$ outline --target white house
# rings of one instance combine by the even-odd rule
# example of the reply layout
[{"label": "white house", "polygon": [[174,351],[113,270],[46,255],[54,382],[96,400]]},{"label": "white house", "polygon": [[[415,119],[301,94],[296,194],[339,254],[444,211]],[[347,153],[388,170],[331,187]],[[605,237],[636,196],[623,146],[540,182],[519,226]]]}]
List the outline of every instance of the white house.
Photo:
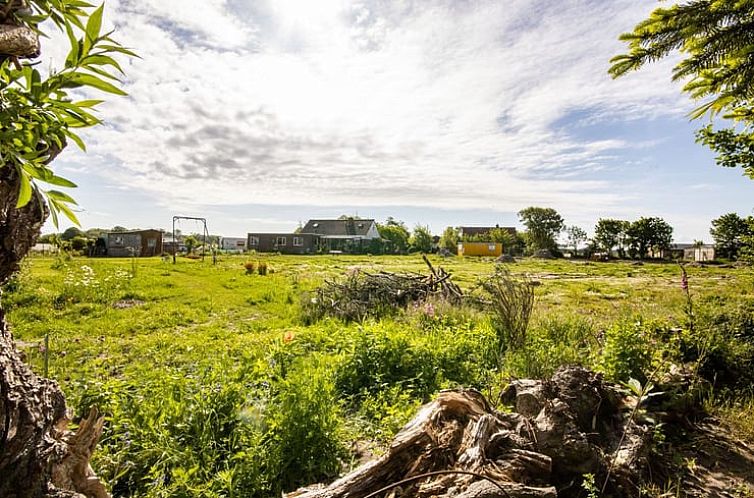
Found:
[{"label": "white house", "polygon": [[220,240],[220,249],[228,251],[237,251],[242,252],[246,249],[247,239],[244,237],[222,237]]}]

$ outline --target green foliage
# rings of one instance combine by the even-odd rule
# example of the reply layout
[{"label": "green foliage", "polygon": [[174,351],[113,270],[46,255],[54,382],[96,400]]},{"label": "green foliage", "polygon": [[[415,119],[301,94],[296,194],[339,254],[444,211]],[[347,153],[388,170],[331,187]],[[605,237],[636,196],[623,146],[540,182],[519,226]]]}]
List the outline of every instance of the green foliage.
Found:
[{"label": "green foliage", "polygon": [[448,251],[453,254],[457,254],[459,238],[457,229],[453,227],[447,227],[444,231],[440,238],[439,247]]},{"label": "green foliage", "polygon": [[[60,384],[78,418],[95,404],[107,417],[105,431],[92,465],[116,496],[153,497],[182,496],[279,496],[304,482],[328,480],[356,457],[344,454],[344,447],[381,453],[394,433],[414,415],[416,408],[443,388],[474,387],[493,397],[508,377],[547,377],[563,364],[579,364],[590,367],[619,364],[628,372],[650,353],[649,370],[661,362],[700,362],[699,372],[714,385],[717,394],[729,388],[728,402],[746,402],[754,370],[752,359],[754,274],[747,268],[689,267],[698,319],[695,333],[682,329],[684,297],[677,283],[677,265],[661,264],[634,266],[624,262],[590,265],[563,260],[547,261],[523,259],[508,268],[513,278],[529,275],[546,275],[535,288],[537,299],[523,348],[506,351],[500,365],[491,312],[465,306],[457,307],[441,301],[424,303],[360,324],[327,319],[303,326],[295,297],[355,267],[411,272],[427,271],[424,262],[418,256],[269,256],[262,259],[277,271],[264,278],[242,275],[247,256],[222,256],[216,265],[181,258],[175,266],[155,258],[140,258],[138,278],[129,278],[129,258],[88,259],[85,263],[94,271],[89,286],[65,284],[68,271],[81,283],[87,276],[78,257],[52,269],[53,258],[31,256],[19,278],[3,288],[4,304],[19,344],[32,368],[42,373],[47,355],[50,376]],[[490,269],[490,261],[452,259],[446,262],[454,280],[468,290]],[[121,286],[102,292],[88,289],[118,271],[125,275]],[[621,318],[628,314],[642,319],[638,332]],[[39,347],[48,331],[51,337],[46,354]]]},{"label": "green foliage", "polygon": [[578,316],[566,316],[564,317],[549,317],[533,325],[527,334],[525,347],[519,350],[506,352],[503,361],[503,372],[511,376],[522,378],[548,378],[562,365],[573,365],[592,366],[590,356],[597,346],[596,336],[592,323]]},{"label": "green foliage", "polygon": [[553,208],[529,207],[518,212],[518,215],[521,222],[526,226],[529,236],[527,243],[530,251],[534,251],[544,249],[553,250],[557,249],[556,238],[565,227],[563,219]]},{"label": "green foliage", "polygon": [[277,392],[274,401],[269,408],[268,420],[270,437],[266,442],[269,450],[273,453],[277,466],[275,477],[283,489],[290,490],[302,485],[335,477],[340,469],[340,460],[345,451],[340,441],[341,422],[340,407],[336,397],[331,371],[315,357],[313,363],[298,363],[285,378],[277,383]]},{"label": "green foliage", "polygon": [[416,225],[410,239],[411,250],[422,253],[429,253],[432,251],[433,239],[431,232],[428,226]]},{"label": "green foliage", "polygon": [[[20,208],[32,200],[34,187],[43,182],[54,187],[76,187],[71,181],[55,175],[49,164],[64,148],[70,139],[84,151],[85,146],[75,130],[100,124],[101,120],[92,113],[101,100],[73,100],[70,89],[92,89],[119,95],[126,95],[118,86],[117,72],[123,74],[120,64],[112,57],[117,54],[133,56],[132,52],[122,47],[110,37],[111,33],[101,33],[103,5],[88,13],[89,4],[78,1],[46,0],[33,0],[29,3],[32,11],[31,15],[16,16],[18,22],[33,29],[39,24],[51,19],[68,36],[69,51],[61,69],[51,71],[45,80],[37,68],[27,63],[18,69],[11,58],[6,58],[0,65],[0,94],[3,104],[0,108],[0,131],[0,168],[15,168],[19,179],[19,194],[16,206]],[[43,192],[51,211],[53,222],[57,225],[59,212],[78,224],[77,218],[70,207],[76,203],[69,195],[58,190],[51,189]]]},{"label": "green foliage", "polygon": [[753,51],[751,40],[751,20],[754,9],[750,1],[724,0],[720,1],[692,0],[684,3],[654,10],[648,18],[638,24],[632,32],[621,35],[620,39],[628,44],[629,53],[613,57],[610,73],[614,78],[640,68],[646,64],[662,59],[679,50],[683,56],[673,69],[673,79],[686,81],[683,89],[693,100],[708,99],[692,113],[692,117],[700,118],[708,114],[712,117],[719,115],[740,125],[716,131],[710,125],[699,131],[696,139],[718,153],[718,164],[727,167],[741,166],[749,177],[754,177],[754,109],[751,103],[751,96],[754,91],[754,67],[751,63]]},{"label": "green foliage", "polygon": [[624,259],[627,240],[627,231],[630,226],[630,222],[622,220],[610,219],[604,219],[602,218],[598,220],[595,230],[594,242],[597,247],[610,254],[616,246],[620,257]]},{"label": "green foliage", "polygon": [[626,320],[610,326],[605,332],[603,348],[599,361],[599,366],[609,380],[618,382],[627,381],[632,378],[641,380],[642,382],[646,380],[653,356],[653,350],[651,345],[652,329],[639,320],[633,322]]},{"label": "green foliage", "polygon": [[579,227],[574,225],[567,228],[566,229],[567,238],[568,244],[574,248],[574,255],[578,255],[578,246],[583,242],[587,241],[587,235],[586,231]]},{"label": "green foliage", "polygon": [[664,250],[669,249],[672,239],[673,228],[661,218],[653,217],[648,218],[643,217],[638,220],[630,224],[625,233],[628,238],[629,244],[629,252],[632,256],[642,259],[646,258],[649,254],[650,250],[658,252]]},{"label": "green foliage", "polygon": [[754,220],[751,216],[746,219],[741,217],[735,213],[727,213],[712,221],[712,228],[709,230],[715,242],[715,249],[721,257],[736,259],[741,248],[745,246],[745,242],[746,238],[754,235]]},{"label": "green foliage", "polygon": [[398,254],[404,254],[408,251],[410,234],[408,230],[403,222],[397,221],[392,218],[387,218],[385,225],[377,223],[377,226],[380,237],[386,241],[385,253]]},{"label": "green foliage", "polygon": [[513,350],[521,349],[526,344],[526,334],[534,304],[534,286],[528,278],[514,277],[504,265],[497,265],[494,272],[490,275],[479,280],[478,287],[482,292],[481,301],[488,307],[492,314],[491,321],[497,336],[496,349],[501,353],[509,348]]}]

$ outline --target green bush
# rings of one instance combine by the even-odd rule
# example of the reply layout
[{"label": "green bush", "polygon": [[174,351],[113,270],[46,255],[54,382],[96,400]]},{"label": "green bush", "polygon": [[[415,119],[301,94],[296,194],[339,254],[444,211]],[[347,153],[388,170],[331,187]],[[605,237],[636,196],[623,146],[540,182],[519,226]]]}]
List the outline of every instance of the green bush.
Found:
[{"label": "green bush", "polygon": [[530,329],[524,349],[507,352],[503,359],[503,371],[512,377],[546,378],[552,375],[561,365],[573,365],[590,366],[590,353],[597,344],[596,334],[591,323],[586,319],[579,317],[568,317],[562,318],[552,317],[534,325]]},{"label": "green bush", "polygon": [[653,355],[653,335],[651,331],[641,320],[633,321],[624,320],[609,327],[605,333],[602,351],[598,361],[598,366],[608,379],[614,381],[626,381],[632,378],[638,379],[642,383],[646,381]]}]

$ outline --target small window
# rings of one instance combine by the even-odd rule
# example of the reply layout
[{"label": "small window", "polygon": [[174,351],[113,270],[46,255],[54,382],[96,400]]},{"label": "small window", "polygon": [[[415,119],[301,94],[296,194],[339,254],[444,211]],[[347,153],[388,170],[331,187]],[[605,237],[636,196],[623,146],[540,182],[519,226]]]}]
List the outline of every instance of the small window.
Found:
[{"label": "small window", "polygon": [[259,244],[259,238],[254,236],[250,236],[252,237],[249,237],[249,242],[250,246],[258,246]]},{"label": "small window", "polygon": [[123,245],[124,241],[122,236],[116,236],[114,239],[114,244],[117,245]]},{"label": "small window", "polygon": [[303,246],[303,238],[301,237],[293,237],[293,246],[295,246],[299,247]]},{"label": "small window", "polygon": [[285,246],[287,243],[286,237],[277,237],[276,240],[276,246]]},{"label": "small window", "polygon": [[147,247],[150,248],[155,248],[156,246],[156,239],[148,239],[147,242]]},{"label": "small window", "polygon": [[313,226],[313,228],[317,228],[319,227],[319,223],[315,223],[311,226]]},{"label": "small window", "polygon": [[496,249],[496,245],[494,244],[489,244],[488,246],[488,250],[494,252]]}]

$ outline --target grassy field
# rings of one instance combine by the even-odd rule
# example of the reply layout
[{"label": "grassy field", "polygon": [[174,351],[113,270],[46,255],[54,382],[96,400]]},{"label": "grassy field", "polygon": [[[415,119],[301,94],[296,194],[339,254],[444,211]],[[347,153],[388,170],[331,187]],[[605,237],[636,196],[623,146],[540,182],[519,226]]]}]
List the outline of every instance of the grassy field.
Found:
[{"label": "grassy field", "polygon": [[[477,309],[438,304],[414,306],[382,319],[353,324],[327,318],[307,326],[300,305],[324,279],[338,279],[354,269],[427,272],[420,256],[249,256],[222,256],[217,264],[180,258],[177,264],[155,259],[29,259],[21,275],[5,289],[4,300],[16,340],[34,369],[59,381],[78,416],[95,406],[108,416],[108,426],[94,464],[117,496],[271,496],[313,481],[330,478],[379,451],[418,406],[440,389],[460,385],[476,387],[493,397],[511,376],[545,377],[565,362],[598,368],[617,381],[641,376],[658,365],[704,360],[700,370],[716,380],[715,395],[735,418],[739,406],[752,407],[745,374],[754,364],[754,273],[750,268],[688,267],[693,316],[687,310],[678,264],[525,260],[509,266],[513,274],[524,274],[537,282],[534,314],[524,349],[499,353],[491,318]],[[473,288],[478,278],[495,270],[492,260],[433,257],[464,288]],[[246,274],[244,262],[267,263],[268,275]],[[742,434],[752,429],[739,423]]]}]

